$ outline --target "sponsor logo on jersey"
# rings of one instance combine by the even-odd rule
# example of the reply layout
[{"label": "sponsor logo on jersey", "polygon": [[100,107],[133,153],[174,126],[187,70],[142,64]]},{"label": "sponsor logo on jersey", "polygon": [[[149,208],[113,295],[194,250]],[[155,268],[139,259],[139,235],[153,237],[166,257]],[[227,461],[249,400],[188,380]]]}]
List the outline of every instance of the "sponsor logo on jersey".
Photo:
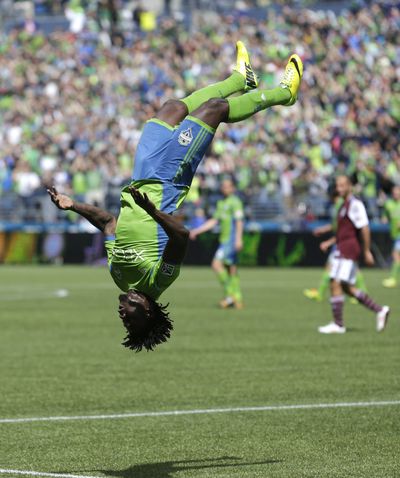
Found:
[{"label": "sponsor logo on jersey", "polygon": [[139,251],[133,248],[129,249],[123,249],[113,248],[112,253],[113,256],[119,259],[123,259],[129,262],[137,262],[144,261],[145,257],[143,256],[144,250]]},{"label": "sponsor logo on jersey", "polygon": [[171,276],[173,275],[175,268],[175,266],[163,262],[162,264],[161,271],[164,275]]},{"label": "sponsor logo on jersey", "polygon": [[189,146],[191,143],[193,139],[192,128],[190,128],[188,129],[183,131],[179,134],[178,141],[180,145],[185,146]]}]

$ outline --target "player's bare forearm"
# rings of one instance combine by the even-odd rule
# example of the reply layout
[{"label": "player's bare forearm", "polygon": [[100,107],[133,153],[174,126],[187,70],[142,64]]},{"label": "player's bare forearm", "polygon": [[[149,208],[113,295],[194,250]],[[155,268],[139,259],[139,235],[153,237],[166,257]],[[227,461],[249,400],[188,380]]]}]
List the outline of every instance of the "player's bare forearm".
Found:
[{"label": "player's bare forearm", "polygon": [[243,237],[244,225],[244,221],[242,220],[238,220],[236,223],[236,233],[235,242],[236,250],[241,250],[243,246]]},{"label": "player's bare forearm", "polygon": [[318,237],[318,236],[331,232],[333,228],[332,229],[332,224],[328,224],[321,226],[314,229],[312,233],[313,233],[313,235]]},{"label": "player's bare forearm", "polygon": [[196,236],[208,231],[212,229],[217,225],[218,221],[217,219],[212,218],[208,220],[205,223],[198,227],[191,230],[190,232],[191,238],[195,238]]},{"label": "player's bare forearm", "polygon": [[189,232],[179,220],[172,216],[161,211],[154,207],[154,210],[149,213],[154,220],[162,227],[167,234],[169,239],[163,253],[163,260],[168,263],[173,264],[180,264],[183,262],[188,244]]},{"label": "player's bare forearm", "polygon": [[370,231],[369,226],[364,226],[366,227],[361,228],[360,232],[363,245],[364,260],[365,264],[369,266],[373,266],[375,261],[372,253],[370,248],[371,246],[371,242]]},{"label": "player's bare forearm", "polygon": [[75,212],[86,218],[88,221],[105,234],[114,234],[116,225],[116,218],[108,212],[103,210],[100,208],[88,204],[76,202],[67,195],[63,194],[57,192],[56,188],[53,186],[47,190],[52,202],[61,210],[70,210]]},{"label": "player's bare forearm", "polygon": [[188,241],[189,232],[182,223],[182,222],[175,217],[169,214],[163,212],[155,208],[149,215],[162,227],[170,239],[184,242],[186,247],[187,239]]},{"label": "player's bare forearm", "polygon": [[321,241],[320,248],[322,252],[327,252],[336,242],[336,237],[334,236],[329,239],[322,242]]},{"label": "player's bare forearm", "polygon": [[142,194],[138,189],[133,186],[130,186],[129,190],[136,204],[146,211],[164,230],[171,240],[182,241],[186,244],[188,238],[189,232],[180,221],[171,215],[159,210],[149,198],[145,192]]},{"label": "player's bare forearm", "polygon": [[145,192],[142,194],[138,189],[133,186],[130,186],[129,190],[136,204],[148,213],[165,231],[169,239],[163,254],[163,259],[167,262],[173,264],[179,264],[183,261],[186,251],[189,236],[189,232],[179,220],[171,215],[159,210],[149,198]]},{"label": "player's bare forearm", "polygon": [[363,247],[364,253],[368,251],[370,251],[371,241],[370,231],[369,226],[364,226],[366,227],[361,228],[361,236]]},{"label": "player's bare forearm", "polygon": [[328,247],[329,247],[333,246],[336,242],[336,237],[334,236],[332,237],[326,241],[325,242],[327,243]]},{"label": "player's bare forearm", "polygon": [[73,201],[73,206],[72,204],[71,210],[79,214],[83,217],[87,219],[90,223],[100,230],[106,234],[114,234],[116,225],[116,219],[113,215],[106,211],[101,209],[101,208],[84,203],[81,203]]}]

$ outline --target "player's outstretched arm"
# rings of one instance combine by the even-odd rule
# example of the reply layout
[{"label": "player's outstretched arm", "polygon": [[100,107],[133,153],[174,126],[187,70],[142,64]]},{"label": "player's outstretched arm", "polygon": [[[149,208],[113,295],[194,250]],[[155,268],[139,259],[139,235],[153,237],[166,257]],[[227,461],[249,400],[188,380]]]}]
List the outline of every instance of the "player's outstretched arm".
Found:
[{"label": "player's outstretched arm", "polygon": [[101,231],[107,235],[111,235],[115,233],[116,223],[116,218],[108,212],[103,210],[100,208],[88,204],[76,202],[67,195],[58,193],[54,186],[47,190],[47,191],[53,203],[61,210],[70,210],[75,212],[86,218],[88,221]]},{"label": "player's outstretched arm", "polygon": [[190,239],[194,240],[197,236],[212,229],[218,224],[218,220],[214,218],[210,218],[212,219],[208,219],[205,223],[198,227],[191,230],[190,233]]},{"label": "player's outstretched arm", "polygon": [[333,246],[336,242],[336,237],[334,236],[329,239],[322,242],[321,241],[320,247],[321,251],[325,253],[329,250],[329,248]]},{"label": "player's outstretched arm", "polygon": [[158,210],[155,205],[151,202],[146,193],[142,194],[139,190],[132,186],[129,189],[132,196],[136,204],[146,211],[165,231],[169,239],[163,254],[163,259],[167,262],[173,264],[182,264],[186,251],[189,235],[189,231],[185,228],[181,222],[171,215]]},{"label": "player's outstretched arm", "polygon": [[322,235],[327,233],[332,232],[333,229],[332,224],[328,224],[315,228],[312,232],[312,234],[316,237],[318,237]]}]

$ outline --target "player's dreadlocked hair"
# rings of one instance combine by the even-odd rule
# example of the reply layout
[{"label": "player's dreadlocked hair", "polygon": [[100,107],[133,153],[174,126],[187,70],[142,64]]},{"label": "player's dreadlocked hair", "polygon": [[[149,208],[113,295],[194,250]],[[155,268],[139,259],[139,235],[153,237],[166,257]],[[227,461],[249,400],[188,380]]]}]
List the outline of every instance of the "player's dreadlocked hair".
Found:
[{"label": "player's dreadlocked hair", "polygon": [[151,305],[152,312],[148,322],[148,326],[143,330],[138,330],[135,326],[134,321],[127,319],[123,322],[128,334],[127,335],[122,343],[122,345],[136,352],[140,352],[144,348],[148,351],[154,350],[155,346],[167,341],[170,336],[173,329],[173,322],[169,317],[169,312],[166,311],[169,304],[165,305],[158,303],[146,295],[147,298]]}]

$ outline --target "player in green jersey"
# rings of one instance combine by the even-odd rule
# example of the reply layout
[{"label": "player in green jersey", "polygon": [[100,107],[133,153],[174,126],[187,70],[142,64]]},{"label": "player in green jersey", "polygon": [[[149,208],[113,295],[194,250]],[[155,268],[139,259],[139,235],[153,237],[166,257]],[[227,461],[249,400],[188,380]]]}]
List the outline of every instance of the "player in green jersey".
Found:
[{"label": "player in green jersey", "polygon": [[400,274],[400,186],[394,186],[392,190],[392,198],[387,200],[384,205],[385,214],[389,222],[391,237],[393,241],[393,248],[392,253],[393,261],[391,273],[390,277],[383,280],[384,287],[393,288],[397,286]]},{"label": "player in green jersey", "polygon": [[[118,219],[97,207],[76,202],[67,196],[60,194],[53,188],[48,190],[51,200],[61,209],[70,209],[80,214],[105,233],[109,269],[114,282],[124,293],[120,295],[118,312],[127,331],[123,345],[138,352],[143,348],[150,350],[169,338],[172,325],[165,307],[157,302],[160,296],[177,278],[185,254],[189,233],[172,213],[179,207],[188,192],[197,167],[211,143],[219,124],[241,121],[260,111],[275,105],[291,106],[296,102],[303,72],[302,60],[296,54],[290,57],[279,87],[269,90],[257,90],[258,81],[251,67],[248,53],[242,42],[237,42],[237,62],[233,73],[225,80],[198,90],[182,100],[168,100],[153,119],[146,123],[136,150],[132,182],[122,189],[120,213]],[[233,93],[241,93],[240,96],[229,98]]]},{"label": "player in green jersey", "polygon": [[212,262],[212,267],[224,289],[224,297],[220,304],[222,308],[234,307],[240,310],[243,306],[242,296],[237,268],[238,256],[238,252],[243,248],[243,206],[241,201],[235,194],[235,187],[231,179],[226,179],[222,182],[221,189],[224,199],[218,201],[214,216],[208,220],[202,225],[190,231],[190,238],[193,240],[199,235],[214,228],[218,223],[220,228],[219,241],[219,246]]}]

